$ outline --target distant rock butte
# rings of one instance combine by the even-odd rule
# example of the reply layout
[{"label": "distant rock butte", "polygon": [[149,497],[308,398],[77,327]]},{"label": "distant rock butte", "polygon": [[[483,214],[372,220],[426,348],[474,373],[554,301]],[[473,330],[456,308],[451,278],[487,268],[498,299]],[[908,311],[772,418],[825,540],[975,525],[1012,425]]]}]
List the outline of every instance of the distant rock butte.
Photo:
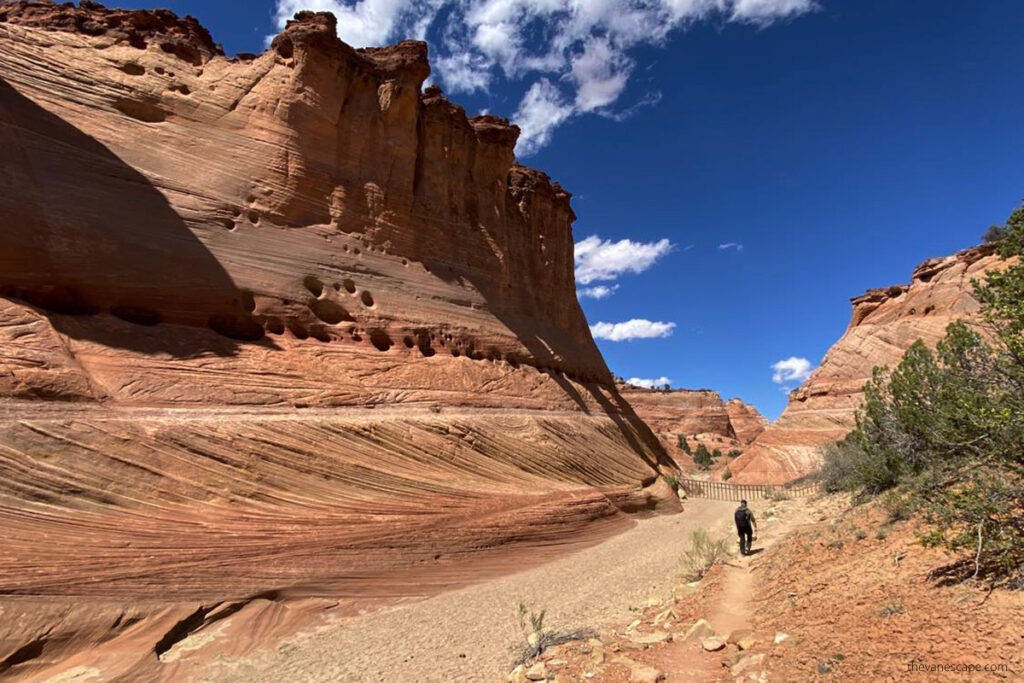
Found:
[{"label": "distant rock butte", "polygon": [[[692,457],[678,447],[679,437],[685,437],[692,449],[702,443],[710,449],[741,451],[765,429],[767,421],[755,408],[736,398],[724,402],[717,392],[706,389],[679,389],[665,390],[636,387],[620,382],[618,386],[620,393],[661,440],[665,448],[684,469],[692,469]],[[715,463],[723,469],[726,462]]]},{"label": "distant rock butte", "polygon": [[423,42],[357,51],[336,39],[333,15],[300,13],[263,54],[227,58],[197,21],[165,11],[118,11],[83,3],[0,2],[0,219],[0,516],[6,550],[0,554],[0,677],[190,678],[213,656],[245,654],[315,613],[345,614],[377,602],[425,595],[541,559],[625,527],[631,510],[678,509],[678,502],[656,474],[672,460],[616,389],[574,296],[570,195],[545,175],[515,164],[516,127],[495,116],[469,117],[434,88],[420,89],[430,70]]},{"label": "distant rock butte", "polygon": [[854,416],[863,399],[863,387],[876,366],[895,366],[909,347],[919,338],[932,346],[944,335],[947,325],[954,320],[975,318],[979,305],[972,295],[971,280],[980,278],[987,270],[999,267],[1001,260],[990,246],[984,245],[962,251],[951,256],[926,260],[914,270],[910,284],[870,290],[863,295],[852,299],[853,309],[850,324],[842,338],[828,351],[820,365],[801,386],[790,394],[790,401],[781,416],[756,438],[748,450],[731,465],[735,483],[780,483],[808,474],[821,464],[822,447],[841,438],[854,426]]}]

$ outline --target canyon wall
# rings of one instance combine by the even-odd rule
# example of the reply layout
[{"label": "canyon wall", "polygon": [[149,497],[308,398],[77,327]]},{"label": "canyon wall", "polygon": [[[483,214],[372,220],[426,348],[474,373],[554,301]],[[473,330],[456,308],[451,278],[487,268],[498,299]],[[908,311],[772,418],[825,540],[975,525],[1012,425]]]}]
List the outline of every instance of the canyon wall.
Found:
[{"label": "canyon wall", "polygon": [[920,338],[931,346],[944,336],[946,327],[955,319],[975,319],[979,306],[972,294],[971,280],[981,278],[985,271],[999,266],[1001,261],[990,244],[961,251],[951,256],[926,260],[914,270],[910,284],[873,289],[852,300],[852,317],[845,334],[826,354],[820,365],[800,387],[791,393],[789,403],[780,417],[755,439],[751,446],[732,466],[735,483],[780,483],[798,478],[815,470],[821,463],[822,447],[843,437],[854,425],[855,412],[863,400],[863,388],[876,366],[895,367],[907,349]]},{"label": "canyon wall", "polygon": [[[619,392],[658,437],[666,450],[685,471],[695,469],[691,454],[685,452],[679,445],[679,438],[684,438],[692,450],[702,443],[710,450],[718,449],[724,453],[742,451],[767,427],[767,420],[753,407],[736,398],[724,402],[717,392],[706,389],[675,389],[669,390],[649,389],[618,383]],[[717,472],[723,470],[728,463],[722,459],[712,469]]]},{"label": "canyon wall", "polygon": [[98,676],[107,679],[180,679],[196,675],[205,660],[255,649],[312,614],[342,615],[382,602],[417,597],[534,562],[630,525],[626,512],[679,508],[658,472],[674,463],[616,389],[574,296],[570,195],[542,173],[517,165],[513,152],[519,129],[494,116],[469,117],[435,88],[421,89],[430,69],[422,42],[358,51],[337,40],[333,15],[301,13],[263,54],[226,57],[199,23],[166,11],[118,11],[83,1],[78,7],[47,2],[0,2],[0,230],[0,514],[6,540],[0,563],[0,677]]}]

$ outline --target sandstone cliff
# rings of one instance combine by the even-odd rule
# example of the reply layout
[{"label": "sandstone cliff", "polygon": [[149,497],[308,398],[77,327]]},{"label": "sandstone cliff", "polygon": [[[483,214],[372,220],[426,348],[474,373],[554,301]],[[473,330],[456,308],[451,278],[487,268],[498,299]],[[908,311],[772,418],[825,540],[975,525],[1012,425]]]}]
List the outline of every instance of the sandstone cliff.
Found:
[{"label": "sandstone cliff", "polygon": [[0,514],[6,537],[0,560],[0,677],[67,674],[157,678],[187,677],[208,657],[255,648],[311,610],[350,610],[373,601],[419,596],[589,541],[629,523],[621,511],[676,505],[663,484],[644,489],[671,460],[617,391],[575,299],[570,195],[543,174],[517,165],[512,152],[519,130],[496,116],[469,117],[435,88],[420,90],[429,70],[424,43],[357,51],[337,40],[332,15],[301,13],[263,54],[227,58],[197,21],[164,11],[117,11],[92,3],[0,2],[0,226]]},{"label": "sandstone cliff", "polygon": [[[756,409],[736,397],[725,403],[717,392],[705,389],[693,390],[684,389],[672,390],[646,389],[618,383],[619,392],[629,403],[644,422],[648,424],[677,463],[686,470],[695,468],[692,457],[679,447],[679,439],[684,437],[692,450],[702,443],[710,450],[719,449],[724,453],[730,451],[741,451],[765,429],[767,421]],[[728,463],[723,460],[716,463],[716,470],[722,470]]]},{"label": "sandstone cliff", "polygon": [[942,258],[929,259],[914,269],[911,284],[871,290],[852,300],[853,309],[850,323],[844,335],[826,354],[820,365],[804,383],[792,393],[786,409],[733,465],[734,481],[742,483],[778,483],[794,479],[813,471],[821,462],[822,447],[844,436],[854,426],[854,415],[863,398],[863,387],[876,366],[894,367],[908,348],[919,338],[932,345],[942,337],[948,324],[957,319],[972,319],[979,307],[971,292],[971,281],[1001,263],[992,246],[979,246]]}]

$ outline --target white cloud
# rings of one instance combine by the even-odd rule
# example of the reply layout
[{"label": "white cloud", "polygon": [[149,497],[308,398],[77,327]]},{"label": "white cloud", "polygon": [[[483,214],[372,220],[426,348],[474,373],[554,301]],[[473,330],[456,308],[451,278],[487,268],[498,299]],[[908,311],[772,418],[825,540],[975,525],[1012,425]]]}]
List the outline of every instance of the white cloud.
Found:
[{"label": "white cloud", "polygon": [[743,251],[743,244],[735,242],[730,242],[726,243],[717,245],[719,250],[726,250],[733,249],[737,251]]},{"label": "white cloud", "polygon": [[[618,112],[612,109],[626,90],[635,63],[628,51],[644,45],[663,45],[671,32],[702,20],[720,20],[764,26],[814,10],[815,0],[545,0],[276,0],[275,20],[280,29],[298,10],[331,11],[338,17],[338,36],[356,47],[376,46],[411,37],[430,40],[433,62],[442,85],[455,93],[490,89],[498,72],[508,81],[527,81],[526,93],[514,118],[525,130],[516,152],[528,157],[550,142],[552,130],[575,114],[598,113],[618,119],[635,110],[636,104]],[[640,93],[637,101],[642,107],[658,97]],[[547,110],[556,116],[546,124],[538,115]]]},{"label": "white cloud", "polygon": [[772,378],[774,383],[781,384],[789,382],[802,382],[809,377],[814,368],[809,360],[805,358],[793,356],[775,363],[772,366],[774,373]]},{"label": "white cloud", "polygon": [[642,378],[633,377],[626,380],[627,384],[637,387],[650,389],[663,387],[668,388],[671,384],[672,380],[663,376],[656,379]]},{"label": "white cloud", "polygon": [[612,295],[619,289],[619,285],[606,286],[602,285],[584,288],[577,291],[578,298],[604,299]]},{"label": "white cloud", "polygon": [[798,15],[814,10],[816,6],[814,0],[734,0],[731,17],[735,21],[746,21],[760,24],[769,23],[777,19]]},{"label": "white cloud", "polygon": [[676,325],[670,322],[656,322],[644,319],[633,319],[626,322],[615,323],[599,322],[590,326],[591,332],[596,339],[603,339],[611,341],[627,341],[635,339],[663,338],[670,336]]},{"label": "white cloud", "polygon": [[377,46],[387,44],[392,38],[399,26],[399,21],[403,14],[411,10],[410,0],[360,0],[353,4],[339,0],[277,0],[275,18],[279,29],[298,12],[304,10],[332,12],[338,18],[337,33],[342,40],[356,47]]},{"label": "white cloud", "polygon": [[560,91],[547,78],[543,78],[533,84],[527,92],[513,118],[520,127],[521,132],[516,149],[518,153],[528,156],[538,151],[549,143],[553,130],[573,114],[573,107],[565,101]]},{"label": "white cloud", "polygon": [[633,61],[624,54],[614,49],[606,37],[589,39],[582,53],[572,57],[570,74],[577,87],[575,105],[580,112],[589,112],[606,107],[616,101],[626,86],[633,67]]},{"label": "white cloud", "polygon": [[452,93],[471,93],[477,91],[487,91],[490,85],[492,77],[488,62],[484,57],[466,52],[445,56],[441,56],[433,59],[433,66],[443,82]]},{"label": "white cloud", "polygon": [[672,250],[673,244],[666,238],[650,243],[635,242],[626,238],[616,242],[593,235],[575,244],[575,276],[578,283],[586,285],[594,281],[613,280],[626,272],[639,273],[649,268],[660,258]]}]

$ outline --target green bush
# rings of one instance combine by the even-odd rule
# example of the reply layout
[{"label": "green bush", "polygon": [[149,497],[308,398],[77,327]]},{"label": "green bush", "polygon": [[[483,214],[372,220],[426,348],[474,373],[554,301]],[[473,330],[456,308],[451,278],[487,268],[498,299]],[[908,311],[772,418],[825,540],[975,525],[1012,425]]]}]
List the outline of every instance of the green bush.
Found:
[{"label": "green bush", "polygon": [[743,452],[737,449],[732,449],[734,450],[731,450],[726,454],[728,458],[732,459],[739,457],[742,453]]},{"label": "green bush", "polygon": [[698,444],[697,448],[692,457],[695,463],[703,469],[709,469],[713,463],[713,457],[705,445],[701,443],[702,444]]},{"label": "green bush", "polygon": [[[1001,270],[987,273],[983,282],[974,282],[975,298],[980,302],[987,335],[983,337],[960,320],[950,324],[933,352],[920,340],[910,347],[895,370],[877,368],[865,388],[865,401],[857,415],[855,430],[826,452],[822,478],[826,491],[851,491],[863,498],[894,490],[883,501],[892,519],[903,519],[916,511],[928,525],[920,537],[924,544],[945,548],[972,560],[975,577],[984,569],[996,577],[1016,578],[1024,564],[1024,263],[1018,261]],[[1018,208],[994,238],[1000,257],[1024,257],[1024,206]]]},{"label": "green bush", "polygon": [[721,458],[722,454],[721,450],[716,448],[717,449],[714,449],[711,456],[713,460],[717,460]]},{"label": "green bush", "polygon": [[692,451],[685,436],[681,435],[677,437],[677,444],[680,449],[688,455],[692,455]]},{"label": "green bush", "polygon": [[733,475],[732,474],[731,470],[727,467],[726,467],[723,472],[722,477],[723,481],[727,481],[731,479]]},{"label": "green bush", "polygon": [[701,579],[712,567],[725,561],[728,557],[729,542],[723,538],[713,538],[706,530],[700,529],[691,534],[690,548],[685,552],[683,559],[683,574],[685,579],[689,581],[696,581]]}]

